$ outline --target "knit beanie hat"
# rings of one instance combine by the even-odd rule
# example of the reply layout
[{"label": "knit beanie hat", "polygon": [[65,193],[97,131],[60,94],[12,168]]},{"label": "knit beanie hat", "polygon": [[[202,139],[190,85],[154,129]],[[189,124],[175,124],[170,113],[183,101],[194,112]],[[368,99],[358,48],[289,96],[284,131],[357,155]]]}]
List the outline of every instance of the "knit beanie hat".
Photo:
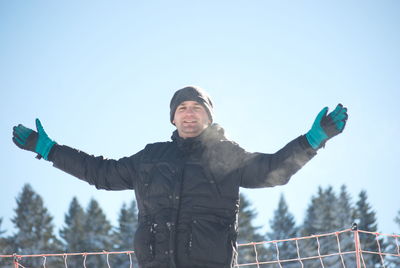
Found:
[{"label": "knit beanie hat", "polygon": [[209,96],[204,90],[199,87],[193,86],[188,86],[183,88],[176,91],[171,100],[170,105],[170,119],[171,123],[173,122],[176,109],[182,102],[187,101],[195,101],[204,106],[204,107],[208,114],[209,118],[212,123],[213,119],[213,105],[211,100]]}]

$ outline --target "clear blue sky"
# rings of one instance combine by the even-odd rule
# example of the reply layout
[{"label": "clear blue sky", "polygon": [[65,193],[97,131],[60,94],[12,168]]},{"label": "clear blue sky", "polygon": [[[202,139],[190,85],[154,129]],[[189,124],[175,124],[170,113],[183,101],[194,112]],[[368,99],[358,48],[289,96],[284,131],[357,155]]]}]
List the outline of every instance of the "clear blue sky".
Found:
[{"label": "clear blue sky", "polygon": [[188,1],[0,1],[0,161],[1,165],[0,216],[4,218],[2,227],[12,234],[13,228],[10,218],[14,215],[15,199],[25,183],[30,183],[43,198],[58,227],[62,225],[70,202],[75,195],[85,208],[91,198],[98,200],[110,220],[115,224],[122,203],[130,201],[135,193],[131,191],[113,192],[99,191],[85,183],[52,167],[51,163],[35,159],[33,154],[19,149],[11,141],[12,127],[20,123],[33,128],[35,117],[40,118],[49,136],[59,143],[68,145],[92,154],[115,158],[131,155],[152,142],[169,140],[173,127],[169,122],[169,101],[174,91],[188,84],[200,85],[209,92],[215,104],[216,122],[224,127],[229,137],[249,151],[275,152],[291,140],[308,131],[317,113],[326,105],[332,109],[339,101],[349,108],[349,121],[343,134],[328,142],[327,146],[285,186],[256,190],[244,190],[258,212],[257,224],[264,224],[267,232],[268,222],[277,206],[279,197],[283,193],[299,225],[302,221],[311,197],[319,187],[333,186],[338,193],[341,184],[346,184],[355,202],[361,189],[367,191],[370,203],[377,214],[379,231],[386,233],[400,232],[393,220],[400,209],[399,178],[400,86],[400,1],[394,1]]}]

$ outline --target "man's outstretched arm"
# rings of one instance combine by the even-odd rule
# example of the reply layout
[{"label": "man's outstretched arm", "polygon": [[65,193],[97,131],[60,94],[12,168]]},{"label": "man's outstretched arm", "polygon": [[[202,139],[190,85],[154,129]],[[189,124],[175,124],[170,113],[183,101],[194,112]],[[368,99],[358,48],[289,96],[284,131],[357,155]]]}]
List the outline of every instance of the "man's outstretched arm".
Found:
[{"label": "man's outstretched arm", "polygon": [[290,142],[280,150],[273,154],[256,153],[248,154],[247,161],[243,161],[242,178],[241,186],[247,188],[271,187],[277,185],[282,185],[287,183],[292,175],[294,174],[316,155],[317,150],[324,146],[328,140],[342,132],[346,124],[348,116],[347,109],[339,103],[333,112],[327,114],[328,108],[326,107],[321,110],[317,116],[311,128],[306,134],[301,136]]},{"label": "man's outstretched arm", "polygon": [[137,159],[139,158],[138,154],[128,158],[123,158],[119,160],[105,159],[101,156],[97,157],[64,145],[59,145],[48,137],[39,119],[36,119],[36,131],[26,127],[21,124],[13,128],[13,141],[19,148],[37,153],[39,160],[42,156],[45,160],[52,161],[54,166],[76,177],[85,181],[99,189],[114,190],[133,189],[136,176]]}]

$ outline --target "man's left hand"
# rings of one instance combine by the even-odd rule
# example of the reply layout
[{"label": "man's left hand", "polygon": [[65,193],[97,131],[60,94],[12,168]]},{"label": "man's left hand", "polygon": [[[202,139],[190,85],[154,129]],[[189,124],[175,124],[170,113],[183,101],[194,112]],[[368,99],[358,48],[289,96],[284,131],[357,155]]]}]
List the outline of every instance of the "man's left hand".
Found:
[{"label": "man's left hand", "polygon": [[328,107],[323,108],[319,113],[316,118],[313,124],[311,129],[306,133],[306,137],[309,143],[313,149],[318,149],[324,146],[327,140],[337,135],[343,131],[346,124],[348,117],[347,110],[348,109],[341,104],[338,104],[335,109],[335,110],[328,114]]}]

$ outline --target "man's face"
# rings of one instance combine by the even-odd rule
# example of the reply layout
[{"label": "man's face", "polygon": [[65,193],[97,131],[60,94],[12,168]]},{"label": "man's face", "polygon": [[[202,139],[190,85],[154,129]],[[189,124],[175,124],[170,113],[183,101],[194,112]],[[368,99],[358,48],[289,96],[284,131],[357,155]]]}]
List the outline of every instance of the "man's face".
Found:
[{"label": "man's face", "polygon": [[210,125],[211,121],[206,110],[202,105],[195,101],[183,101],[177,108],[175,112],[174,117],[173,123],[176,127],[178,131],[179,136],[182,138],[196,137],[202,133],[202,131]]}]

